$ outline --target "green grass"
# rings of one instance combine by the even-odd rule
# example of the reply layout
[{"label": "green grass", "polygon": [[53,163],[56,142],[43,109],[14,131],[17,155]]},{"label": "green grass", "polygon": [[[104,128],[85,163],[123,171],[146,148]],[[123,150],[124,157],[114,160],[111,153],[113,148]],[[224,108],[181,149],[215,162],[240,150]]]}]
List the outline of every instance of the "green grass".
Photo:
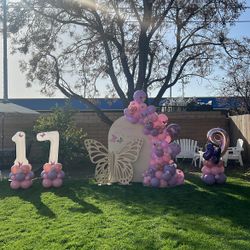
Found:
[{"label": "green grass", "polygon": [[185,185],[167,189],[156,189],[144,187],[140,184],[135,184],[128,186],[113,185],[109,186],[97,186],[94,182],[83,180],[65,180],[64,186],[58,189],[52,189],[46,190],[41,187],[40,183],[37,179],[29,190],[11,190],[7,181],[0,182],[0,249],[20,250],[25,249],[138,249],[205,249],[238,249],[250,249],[250,182],[239,177],[229,177],[226,185],[208,187],[201,182],[198,174],[189,174],[186,179]]}]

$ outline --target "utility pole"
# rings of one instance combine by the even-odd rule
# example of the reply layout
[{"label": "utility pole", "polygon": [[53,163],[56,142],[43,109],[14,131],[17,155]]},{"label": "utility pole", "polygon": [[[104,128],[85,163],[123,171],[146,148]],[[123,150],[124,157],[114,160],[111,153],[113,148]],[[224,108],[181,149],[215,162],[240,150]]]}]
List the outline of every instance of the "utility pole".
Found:
[{"label": "utility pole", "polygon": [[3,0],[3,97],[4,101],[7,101],[8,99],[8,67],[7,50],[7,3],[6,1],[8,0]]}]

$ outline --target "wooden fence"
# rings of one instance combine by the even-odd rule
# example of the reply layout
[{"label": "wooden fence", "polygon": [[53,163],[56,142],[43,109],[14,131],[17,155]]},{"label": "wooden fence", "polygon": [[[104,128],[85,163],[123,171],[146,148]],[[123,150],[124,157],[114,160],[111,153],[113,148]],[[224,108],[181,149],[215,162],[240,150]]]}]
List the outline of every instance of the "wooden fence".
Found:
[{"label": "wooden fence", "polygon": [[[178,123],[181,127],[179,138],[190,138],[198,141],[198,146],[204,146],[207,140],[206,135],[208,130],[215,127],[220,127],[229,132],[229,119],[219,111],[201,112],[195,111],[197,112],[186,112],[166,113],[169,118],[169,123]],[[0,127],[0,135],[4,137],[4,148],[14,148],[15,146],[11,139],[12,136],[18,131],[24,131],[29,132],[31,131],[37,116],[32,115],[26,116],[15,114],[5,115],[4,123],[0,123],[4,128]],[[109,126],[102,122],[100,120],[94,112],[79,112],[74,117],[77,126],[87,132],[89,138],[95,139],[107,145],[107,139],[109,128]],[[33,145],[30,158],[34,162],[39,161],[39,146],[42,143],[36,142]],[[105,112],[114,122],[118,118],[124,114],[121,112]],[[43,116],[49,115],[49,113],[40,113]],[[2,130],[4,134],[2,135]]]},{"label": "wooden fence", "polygon": [[231,145],[235,146],[238,138],[242,138],[244,141],[243,148],[244,146],[243,159],[245,162],[249,162],[250,156],[250,115],[248,114],[245,115],[231,116],[230,119],[229,125],[231,141]]}]

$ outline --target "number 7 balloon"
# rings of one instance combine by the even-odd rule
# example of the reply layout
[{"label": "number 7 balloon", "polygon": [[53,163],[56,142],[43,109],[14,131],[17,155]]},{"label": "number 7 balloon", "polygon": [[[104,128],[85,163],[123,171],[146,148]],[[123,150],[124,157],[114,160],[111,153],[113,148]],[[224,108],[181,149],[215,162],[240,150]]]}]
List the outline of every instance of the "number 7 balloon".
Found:
[{"label": "number 7 balloon", "polygon": [[58,163],[59,143],[59,132],[57,131],[50,131],[48,132],[42,132],[37,134],[37,140],[40,141],[50,141],[50,145],[49,160],[48,162],[44,164],[42,173],[41,174],[43,180],[42,183],[44,187],[48,188],[52,186],[56,187],[60,187],[63,183],[62,179],[64,178],[64,173],[62,170],[62,164]]}]

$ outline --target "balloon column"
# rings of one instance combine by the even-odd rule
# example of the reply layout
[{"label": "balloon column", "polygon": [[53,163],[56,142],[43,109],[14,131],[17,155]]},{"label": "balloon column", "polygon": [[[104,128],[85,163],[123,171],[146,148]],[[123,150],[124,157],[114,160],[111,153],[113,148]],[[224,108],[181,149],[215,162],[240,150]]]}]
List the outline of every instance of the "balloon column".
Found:
[{"label": "balloon column", "polygon": [[50,163],[45,163],[43,167],[43,172],[42,170],[41,176],[43,180],[42,183],[45,188],[54,187],[59,187],[62,185],[64,176],[65,176],[64,172],[62,170],[62,164],[58,163],[54,163],[52,162]]},{"label": "balloon column", "polygon": [[17,189],[21,188],[25,189],[29,188],[32,184],[32,179],[34,178],[34,174],[32,171],[32,167],[29,163],[26,157],[26,143],[25,139],[26,137],[24,132],[23,131],[19,131],[12,137],[12,141],[15,142],[16,146],[16,158],[14,162],[14,164],[11,168],[11,172],[9,176],[11,182],[9,186],[13,189]]},{"label": "balloon column", "polygon": [[10,186],[13,189],[17,189],[21,188],[25,189],[29,188],[32,184],[32,180],[34,177],[34,173],[31,171],[32,167],[30,164],[24,164],[20,163],[18,164],[14,164],[11,168],[11,172],[9,176],[9,177],[11,181]]},{"label": "balloon column", "polygon": [[229,137],[226,131],[220,128],[214,128],[210,130],[209,130],[207,134],[207,136],[208,142],[206,146],[206,150],[203,155],[204,160],[201,179],[208,185],[212,185],[216,183],[221,184],[225,183],[227,178],[225,174],[224,173],[224,163],[221,159],[221,158],[225,153],[229,145]]},{"label": "balloon column", "polygon": [[53,131],[49,132],[42,132],[37,134],[37,140],[40,141],[50,141],[50,145],[49,162],[44,164],[42,173],[41,174],[42,180],[42,184],[45,188],[56,187],[60,187],[63,183],[63,179],[65,175],[63,171],[62,170],[62,164],[58,163],[59,140],[59,135],[58,131]]},{"label": "balloon column", "polygon": [[130,102],[129,106],[124,110],[124,114],[127,120],[134,124],[138,123],[143,125],[143,131],[146,136],[147,134],[151,144],[151,150],[152,148],[150,164],[147,171],[145,171],[144,176],[143,182],[145,186],[160,187],[164,188],[164,187],[180,185],[184,183],[184,174],[181,170],[177,169],[177,165],[174,163],[173,159],[175,159],[176,155],[180,153],[180,146],[172,141],[176,138],[176,137],[180,131],[179,125],[175,124],[170,124],[167,126],[168,121],[168,117],[164,114],[156,114],[156,108],[152,105],[147,106],[144,102],[146,99],[146,95],[144,91],[139,90],[134,93],[134,100]]}]

